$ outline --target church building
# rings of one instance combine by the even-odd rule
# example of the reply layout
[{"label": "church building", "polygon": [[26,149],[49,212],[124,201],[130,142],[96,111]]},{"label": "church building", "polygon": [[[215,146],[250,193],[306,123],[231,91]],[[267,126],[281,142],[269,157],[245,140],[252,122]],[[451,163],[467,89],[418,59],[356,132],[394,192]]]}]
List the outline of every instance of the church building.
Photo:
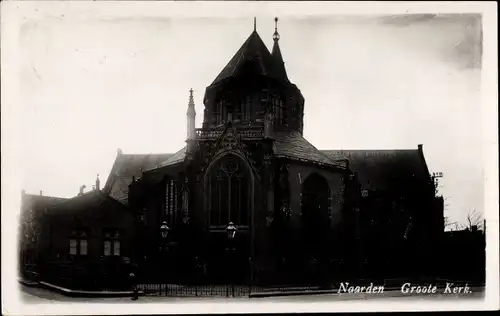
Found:
[{"label": "church building", "polygon": [[[72,198],[44,210],[48,217],[42,221],[44,256],[54,262],[68,257],[82,267],[89,265],[109,276],[113,272],[126,270],[128,264],[136,268],[143,282],[181,284],[185,282],[249,284],[306,284],[365,278],[432,274],[432,262],[443,231],[443,198],[436,195],[435,179],[430,175],[421,144],[412,149],[382,150],[344,150],[332,148],[317,149],[304,135],[305,100],[298,86],[288,77],[281,49],[276,17],[272,51],[267,48],[255,28],[227,64],[205,90],[202,127],[195,127],[196,114],[192,88],[187,103],[186,146],[174,153],[156,154],[128,154],[119,149],[111,171],[103,188],[96,182],[95,191]],[[58,268],[50,270],[57,274]]]},{"label": "church building", "polygon": [[205,91],[202,128],[195,127],[195,106],[191,89],[187,109],[186,146],[173,154],[127,155],[120,150],[104,189],[105,193],[129,207],[135,219],[137,263],[148,271],[167,270],[171,278],[189,275],[192,267],[204,265],[204,277],[214,281],[255,282],[279,282],[275,279],[302,281],[311,275],[311,261],[316,271],[339,271],[356,274],[357,267],[368,262],[370,272],[376,266],[393,272],[401,267],[395,253],[401,258],[401,248],[406,248],[410,256],[418,246],[420,259],[432,255],[432,242],[443,230],[443,214],[442,199],[436,197],[434,181],[428,170],[421,145],[409,150],[318,150],[303,134],[305,101],[300,89],[288,78],[280,46],[276,19],[273,48],[270,52],[255,29]]}]

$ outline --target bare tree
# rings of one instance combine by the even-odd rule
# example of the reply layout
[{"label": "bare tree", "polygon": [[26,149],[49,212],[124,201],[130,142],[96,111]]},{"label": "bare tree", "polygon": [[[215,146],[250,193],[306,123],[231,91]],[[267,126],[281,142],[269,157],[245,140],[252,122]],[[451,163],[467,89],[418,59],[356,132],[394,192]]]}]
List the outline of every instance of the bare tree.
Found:
[{"label": "bare tree", "polygon": [[455,221],[450,221],[452,220],[448,217],[444,217],[444,229],[447,230],[456,230],[457,224],[457,222]]},{"label": "bare tree", "polygon": [[482,228],[483,224],[483,218],[482,214],[478,213],[475,209],[473,209],[467,214],[466,219],[467,223],[466,224],[466,229],[471,230],[475,227],[478,229]]}]

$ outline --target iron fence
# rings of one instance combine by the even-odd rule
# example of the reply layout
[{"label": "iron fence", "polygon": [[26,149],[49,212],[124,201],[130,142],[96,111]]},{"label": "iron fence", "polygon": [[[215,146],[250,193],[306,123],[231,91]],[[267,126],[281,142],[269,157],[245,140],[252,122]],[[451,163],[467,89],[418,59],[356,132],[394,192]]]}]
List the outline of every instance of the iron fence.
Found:
[{"label": "iron fence", "polygon": [[209,296],[216,297],[245,297],[251,294],[269,292],[280,292],[305,291],[317,290],[321,288],[313,285],[298,286],[253,286],[242,284],[244,285],[190,285],[168,284],[138,284],[137,286],[139,291],[148,296],[161,296],[184,297],[205,297]]},{"label": "iron fence", "polygon": [[144,293],[144,295],[157,296],[193,297],[213,296],[218,297],[241,297],[248,296],[252,290],[248,285],[189,285],[167,284],[138,284],[138,290]]}]

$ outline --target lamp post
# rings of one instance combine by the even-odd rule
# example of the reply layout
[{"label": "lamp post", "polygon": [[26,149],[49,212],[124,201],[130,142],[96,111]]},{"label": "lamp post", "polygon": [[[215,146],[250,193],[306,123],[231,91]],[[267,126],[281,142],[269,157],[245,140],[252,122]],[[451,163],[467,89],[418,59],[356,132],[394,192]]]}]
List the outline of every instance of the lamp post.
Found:
[{"label": "lamp post", "polygon": [[[168,225],[166,221],[163,221],[161,226],[160,227],[161,246],[160,248],[163,261],[166,261],[166,256],[168,252],[168,236],[170,231],[170,227]],[[163,265],[162,270],[165,270],[165,268]],[[166,293],[167,291],[167,283],[166,285]]]},{"label": "lamp post", "polygon": [[[228,226],[226,228],[226,233],[227,241],[228,245],[227,250],[230,260],[232,264],[232,269],[230,270],[234,269],[235,264],[234,260],[235,252],[235,240],[237,228],[235,227],[233,222],[229,222]],[[231,283],[232,293],[232,294],[234,298],[234,279]],[[231,278],[233,278],[234,271],[230,271],[231,273]]]},{"label": "lamp post", "polygon": [[160,232],[162,239],[162,240],[166,242],[168,235],[170,231],[170,227],[168,226],[166,221],[163,221],[162,225],[160,227]]}]

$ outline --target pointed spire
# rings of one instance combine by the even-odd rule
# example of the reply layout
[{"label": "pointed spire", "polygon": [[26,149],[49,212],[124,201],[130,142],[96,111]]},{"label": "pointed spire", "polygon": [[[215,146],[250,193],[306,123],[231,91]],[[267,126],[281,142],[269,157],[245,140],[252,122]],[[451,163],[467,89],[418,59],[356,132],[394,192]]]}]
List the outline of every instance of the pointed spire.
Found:
[{"label": "pointed spire", "polygon": [[256,17],[254,17],[254,33],[256,30]]},{"label": "pointed spire", "polygon": [[287,73],[286,72],[283,59],[279,45],[279,42],[280,36],[278,32],[278,17],[275,17],[274,22],[275,20],[275,31],[273,35],[274,44],[273,46],[272,53],[271,53],[274,60],[277,74],[280,78],[282,78],[286,81],[288,81]]},{"label": "pointed spire", "polygon": [[95,188],[98,192],[100,189],[100,183],[99,174],[97,174],[97,177],[95,181]]},{"label": "pointed spire", "polygon": [[196,114],[195,111],[195,107],[193,93],[194,92],[192,88],[189,91],[190,95],[189,96],[188,108],[187,115],[190,116],[194,116]]},{"label": "pointed spire", "polygon": [[196,138],[195,137],[195,118],[196,116],[195,107],[192,87],[189,91],[190,95],[189,98],[187,114],[187,138],[188,140]]},{"label": "pointed spire", "polygon": [[280,37],[280,36],[277,29],[278,21],[278,17],[275,17],[275,31],[273,35],[273,39],[275,42],[279,41]]},{"label": "pointed spire", "polygon": [[[254,30],[219,74],[212,83],[210,87],[213,87],[225,80],[249,70],[243,66],[255,57],[258,62],[254,62],[256,67],[252,68],[254,75],[261,75],[275,78],[279,80],[289,81],[286,77],[282,63],[281,53],[277,52],[278,58],[274,58],[256,31],[256,18],[254,18]],[[278,42],[279,36],[276,25],[275,33],[272,38],[275,39],[273,51],[276,51]],[[275,21],[277,24],[277,17]]]}]

